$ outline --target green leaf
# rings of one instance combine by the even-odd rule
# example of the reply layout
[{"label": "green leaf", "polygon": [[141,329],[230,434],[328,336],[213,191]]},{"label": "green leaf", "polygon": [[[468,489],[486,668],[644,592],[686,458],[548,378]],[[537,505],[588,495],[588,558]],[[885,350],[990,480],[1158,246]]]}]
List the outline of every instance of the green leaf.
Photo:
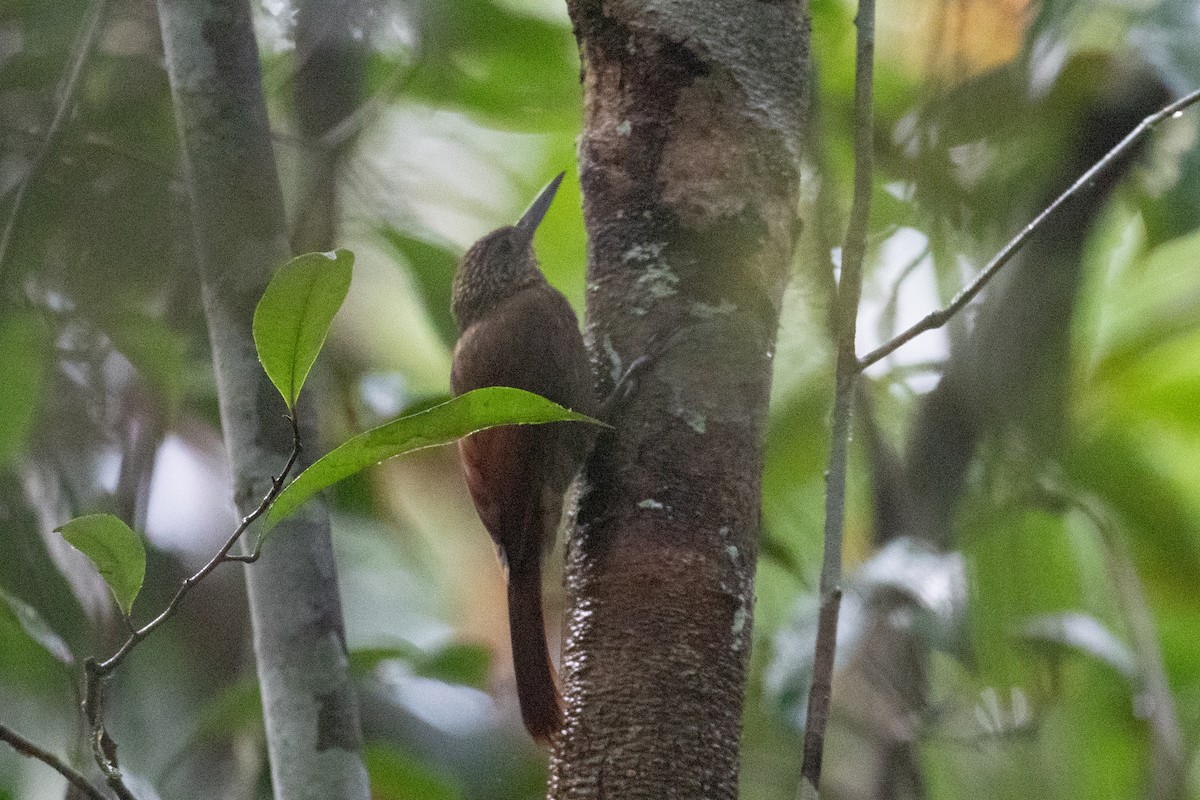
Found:
[{"label": "green leaf", "polygon": [[439,680],[445,683],[462,685],[482,689],[487,685],[491,669],[492,653],[487,647],[477,644],[453,642],[433,650],[426,651],[406,642],[392,647],[361,648],[350,653],[350,663],[352,674],[359,676],[367,674],[385,661],[396,660],[405,662],[415,675]]},{"label": "green leaf", "polygon": [[0,392],[0,465],[10,462],[22,452],[39,407],[38,399],[44,381],[46,348],[35,316],[30,313],[14,313],[0,322],[0,375],[4,384]]},{"label": "green leaf", "polygon": [[451,643],[437,650],[423,654],[421,658],[414,660],[413,664],[414,672],[419,675],[440,680],[446,683],[457,684],[482,689],[487,685],[491,669],[492,653],[488,648],[478,644],[460,643]]},{"label": "green leaf", "polygon": [[436,331],[448,346],[452,346],[457,336],[457,330],[450,309],[449,298],[458,257],[450,246],[432,243],[389,226],[385,226],[380,231],[381,235],[407,263],[409,273],[413,279],[424,307]]},{"label": "green leaf", "polygon": [[439,774],[429,765],[394,747],[380,744],[369,744],[363,748],[363,756],[370,778],[372,797],[382,800],[456,800],[464,796],[462,792],[448,777]]},{"label": "green leaf", "polygon": [[498,425],[561,422],[581,422],[604,426],[603,422],[567,409],[533,393],[507,387],[490,387],[472,391],[422,412],[402,417],[356,436],[315,462],[284,489],[266,514],[263,537],[281,520],[318,492],[367,467],[387,459],[425,448],[447,444],[469,434]]},{"label": "green leaf", "polygon": [[327,335],[332,320],[345,298],[351,281],[353,254],[344,249],[331,253],[312,253],[298,256],[279,269],[272,279],[256,309],[253,322],[253,335],[260,360],[269,378],[282,395],[289,409],[294,408],[296,400]]},{"label": "green leaf", "polygon": [[35,642],[57,660],[66,665],[71,665],[74,659],[70,649],[64,640],[56,633],[51,628],[36,610],[21,600],[0,589],[0,613],[9,617]]},{"label": "green leaf", "polygon": [[119,519],[109,514],[95,514],[79,517],[56,529],[70,544],[83,553],[92,561],[112,592],[123,614],[128,616],[144,581],[146,560],[144,547],[140,536]]}]

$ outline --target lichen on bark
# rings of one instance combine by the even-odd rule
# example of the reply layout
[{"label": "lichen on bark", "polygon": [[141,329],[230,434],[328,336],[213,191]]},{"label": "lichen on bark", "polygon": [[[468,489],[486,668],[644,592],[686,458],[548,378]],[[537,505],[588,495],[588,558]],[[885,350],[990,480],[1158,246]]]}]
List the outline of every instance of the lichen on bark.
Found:
[{"label": "lichen on bark", "polygon": [[585,120],[579,158],[589,241],[587,330],[600,375],[613,375],[641,354],[658,354],[615,415],[615,432],[601,439],[588,466],[575,530],[569,542],[566,580],[572,604],[563,663],[567,720],[551,762],[551,797],[624,797],[735,798],[743,691],[751,632],[763,437],[777,317],[798,227],[795,214],[807,79],[807,9],[799,2],[577,0],[569,4],[582,57]]}]

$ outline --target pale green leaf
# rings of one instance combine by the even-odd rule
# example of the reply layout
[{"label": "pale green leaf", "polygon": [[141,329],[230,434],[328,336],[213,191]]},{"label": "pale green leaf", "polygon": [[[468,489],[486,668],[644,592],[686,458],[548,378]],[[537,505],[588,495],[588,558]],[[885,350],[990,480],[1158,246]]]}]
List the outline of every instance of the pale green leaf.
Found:
[{"label": "pale green leaf", "polygon": [[146,556],[141,536],[116,517],[106,514],[94,514],[76,518],[57,529],[71,545],[82,552],[92,561],[112,592],[123,614],[128,615],[144,581]]},{"label": "pale green leaf", "polygon": [[253,335],[259,358],[267,375],[283,397],[289,408],[294,407],[302,387],[325,340],[334,316],[344,300],[351,282],[353,254],[344,249],[331,253],[310,253],[294,258],[276,272],[256,308],[253,324]]}]

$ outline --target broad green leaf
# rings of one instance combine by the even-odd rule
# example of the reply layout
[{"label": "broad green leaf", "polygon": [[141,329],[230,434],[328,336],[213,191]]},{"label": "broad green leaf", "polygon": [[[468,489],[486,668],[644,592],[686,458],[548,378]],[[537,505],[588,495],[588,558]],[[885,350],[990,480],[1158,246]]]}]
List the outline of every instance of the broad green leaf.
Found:
[{"label": "broad green leaf", "polygon": [[552,22],[515,10],[510,3],[493,0],[458,0],[454,3],[423,3],[423,13],[418,14],[421,57],[403,81],[396,82],[396,59],[377,57],[368,69],[368,91],[393,87],[409,98],[425,101],[436,107],[458,108],[492,127],[526,131],[573,130],[580,111],[577,52],[568,22]]},{"label": "broad green leaf", "polygon": [[310,253],[296,257],[279,269],[272,279],[256,309],[253,322],[253,334],[259,358],[269,378],[280,392],[289,408],[294,408],[296,400],[327,335],[332,320],[345,298],[351,281],[353,254],[344,249],[331,253]]},{"label": "broad green leaf", "polygon": [[438,774],[433,767],[394,747],[380,744],[369,744],[363,748],[363,756],[370,778],[372,797],[381,800],[456,800],[464,796],[462,792],[449,777]]},{"label": "broad green leaf", "polygon": [[67,665],[73,664],[74,659],[70,649],[64,640],[56,633],[51,628],[36,610],[21,600],[0,589],[0,613],[8,616],[33,640],[57,660]]},{"label": "broad green leaf", "polygon": [[92,561],[112,592],[123,614],[128,616],[144,581],[146,560],[144,547],[140,536],[119,519],[109,514],[95,514],[79,517],[56,529],[73,546],[82,552]]},{"label": "broad green leaf", "polygon": [[44,379],[45,367],[45,349],[35,315],[27,313],[15,313],[0,321],[0,376],[3,386],[0,390],[0,465],[6,464],[21,453],[39,407],[38,399]]},{"label": "broad green leaf", "polygon": [[281,520],[316,493],[365,468],[384,460],[421,449],[451,443],[464,436],[491,427],[508,424],[531,424],[570,421],[604,425],[599,420],[569,410],[535,394],[508,387],[491,387],[472,391],[427,410],[402,417],[354,437],[310,466],[282,491],[266,515],[264,535]]}]

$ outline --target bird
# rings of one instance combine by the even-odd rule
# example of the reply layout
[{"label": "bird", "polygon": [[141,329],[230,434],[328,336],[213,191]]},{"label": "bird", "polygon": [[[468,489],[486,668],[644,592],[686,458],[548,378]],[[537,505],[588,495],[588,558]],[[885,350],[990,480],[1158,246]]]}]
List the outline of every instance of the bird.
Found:
[{"label": "bird", "polygon": [[[499,426],[471,434],[458,441],[461,466],[472,501],[507,570],[507,600],[514,672],[522,721],[534,741],[549,744],[561,725],[562,703],[557,678],[548,650],[542,604],[542,561],[554,542],[568,488],[590,449],[593,436],[587,424],[561,423]],[[461,259],[453,279],[451,308],[459,333],[452,360],[451,387],[454,397],[482,387],[505,386],[533,392],[572,410],[592,416],[598,412],[592,369],[575,313],[566,298],[544,279],[533,248],[533,238],[563,180],[562,172],[543,189],[516,224],[495,229],[476,242]]]}]

